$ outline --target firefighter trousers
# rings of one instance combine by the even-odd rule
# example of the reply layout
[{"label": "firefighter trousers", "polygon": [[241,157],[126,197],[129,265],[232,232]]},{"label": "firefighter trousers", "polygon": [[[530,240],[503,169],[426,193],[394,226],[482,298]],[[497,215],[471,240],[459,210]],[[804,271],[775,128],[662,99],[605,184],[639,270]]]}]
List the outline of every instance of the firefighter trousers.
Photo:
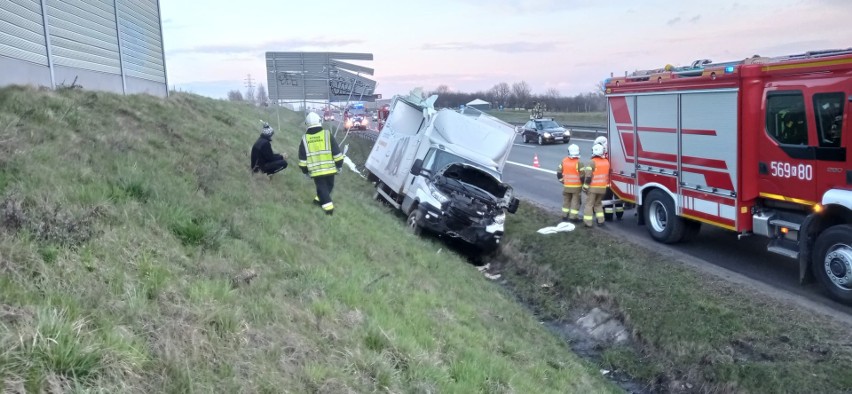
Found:
[{"label": "firefighter trousers", "polygon": [[331,174],[332,175],[324,175],[313,177],[316,188],[316,195],[314,202],[321,206],[322,210],[327,214],[331,215],[333,213],[334,207],[331,196],[334,186],[334,181],[335,175]]},{"label": "firefighter trousers", "polygon": [[565,217],[569,220],[575,220],[579,218],[581,201],[581,187],[563,187],[563,205],[562,210]]},{"label": "firefighter trousers", "polygon": [[604,192],[603,190],[599,192],[594,189],[588,192],[586,201],[584,207],[584,212],[583,219],[585,226],[592,227],[595,221],[601,225],[605,222],[604,212],[602,204],[602,201],[604,197]]}]

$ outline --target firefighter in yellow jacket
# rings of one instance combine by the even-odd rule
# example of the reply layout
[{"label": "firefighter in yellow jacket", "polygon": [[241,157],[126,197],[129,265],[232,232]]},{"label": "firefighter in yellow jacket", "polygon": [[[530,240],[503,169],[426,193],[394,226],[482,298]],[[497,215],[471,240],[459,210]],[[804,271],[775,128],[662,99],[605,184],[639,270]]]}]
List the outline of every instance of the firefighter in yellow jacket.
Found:
[{"label": "firefighter in yellow jacket", "polygon": [[568,148],[568,156],[563,159],[558,168],[556,175],[563,185],[563,205],[562,210],[564,214],[563,221],[577,221],[579,217],[581,198],[581,189],[583,184],[581,177],[582,167],[580,161],[580,151],[579,146],[575,144],[571,144]]},{"label": "firefighter in yellow jacket", "polygon": [[303,136],[299,148],[299,166],[303,173],[313,179],[316,187],[316,196],[313,203],[321,206],[322,210],[329,215],[333,214],[334,206],[331,196],[334,185],[335,176],[342,166],[344,156],[341,152],[338,144],[329,131],[323,129],[321,119],[318,114],[311,112],[305,118],[306,132]]},{"label": "firefighter in yellow jacket", "polygon": [[592,148],[592,159],[585,168],[587,172],[586,181],[582,188],[587,191],[588,195],[584,208],[583,220],[586,227],[593,227],[595,220],[600,225],[604,225],[605,219],[602,203],[602,200],[609,184],[610,168],[610,164],[605,155],[603,146],[599,144],[595,144]]}]

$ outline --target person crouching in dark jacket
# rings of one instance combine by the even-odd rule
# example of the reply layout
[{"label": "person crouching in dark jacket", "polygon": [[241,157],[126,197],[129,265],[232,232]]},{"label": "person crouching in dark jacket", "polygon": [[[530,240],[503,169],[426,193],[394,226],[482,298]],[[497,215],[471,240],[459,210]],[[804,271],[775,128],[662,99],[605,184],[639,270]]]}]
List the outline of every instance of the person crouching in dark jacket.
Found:
[{"label": "person crouching in dark jacket", "polygon": [[282,154],[273,153],[271,142],[274,131],[268,124],[264,123],[261,134],[252,147],[251,152],[251,166],[252,172],[256,173],[261,172],[270,176],[286,168],[288,163]]}]

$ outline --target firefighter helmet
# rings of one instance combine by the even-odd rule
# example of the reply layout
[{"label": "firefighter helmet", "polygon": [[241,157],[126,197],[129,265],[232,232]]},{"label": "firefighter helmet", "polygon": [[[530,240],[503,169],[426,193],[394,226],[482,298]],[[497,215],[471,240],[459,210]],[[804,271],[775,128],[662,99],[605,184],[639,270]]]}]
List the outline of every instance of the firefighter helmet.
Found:
[{"label": "firefighter helmet", "polygon": [[602,146],[604,154],[607,152],[607,138],[604,136],[599,136],[594,140],[594,144]]},{"label": "firefighter helmet", "polygon": [[568,148],[568,156],[572,158],[576,158],[580,157],[580,150],[579,146],[575,144],[571,144]]},{"label": "firefighter helmet", "polygon": [[262,128],[261,134],[265,136],[271,137],[274,133],[274,129],[267,123],[264,122]]},{"label": "firefighter helmet", "polygon": [[603,145],[598,144],[594,144],[592,148],[592,155],[602,157],[604,154],[604,149]]},{"label": "firefighter helmet", "polygon": [[306,116],[305,120],[305,124],[307,128],[320,127],[322,126],[322,121],[320,117],[317,113],[313,112],[311,112]]}]

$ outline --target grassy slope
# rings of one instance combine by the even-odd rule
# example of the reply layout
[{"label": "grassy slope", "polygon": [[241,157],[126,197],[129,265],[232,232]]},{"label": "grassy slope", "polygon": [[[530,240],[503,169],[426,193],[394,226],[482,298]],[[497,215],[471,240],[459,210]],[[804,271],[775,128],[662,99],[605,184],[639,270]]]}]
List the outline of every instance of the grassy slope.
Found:
[{"label": "grassy slope", "polygon": [[[404,234],[404,221],[370,200],[370,186],[349,172],[339,177],[335,193],[336,216],[328,218],[310,204],[313,186],[294,167],[270,180],[248,174],[246,154],[258,131],[258,118],[275,119],[275,114],[251,107],[176,93],[167,101],[143,96],[126,97],[82,91],[42,92],[21,88],[0,89],[0,351],[0,388],[38,390],[87,388],[108,392],[371,392],[596,392],[612,390],[590,367],[582,363],[510,298],[458,257],[439,250],[441,245]],[[297,114],[282,110],[283,125],[273,145],[294,157],[299,134]],[[258,275],[251,283],[232,290],[232,277]]]}]

